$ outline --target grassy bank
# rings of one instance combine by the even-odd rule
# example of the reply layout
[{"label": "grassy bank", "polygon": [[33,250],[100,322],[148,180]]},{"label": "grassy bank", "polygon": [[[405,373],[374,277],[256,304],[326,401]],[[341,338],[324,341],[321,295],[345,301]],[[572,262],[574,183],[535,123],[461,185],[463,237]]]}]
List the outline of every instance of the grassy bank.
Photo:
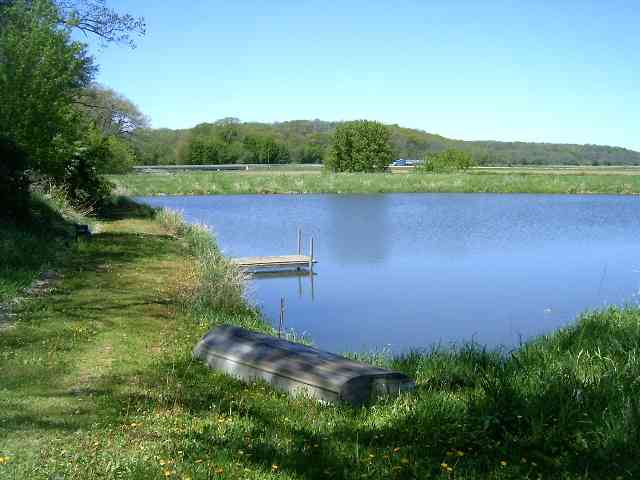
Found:
[{"label": "grassy bank", "polygon": [[135,195],[177,195],[303,193],[380,193],[403,192],[457,192],[587,194],[640,194],[640,175],[618,174],[573,174],[549,172],[542,173],[514,172],[507,169],[498,173],[492,171],[481,171],[474,173],[450,174],[319,174],[309,173],[303,174],[250,172],[242,173],[203,172],[199,173],[186,172],[169,175],[139,174],[120,175],[110,177],[124,193]]},{"label": "grassy bank", "polygon": [[99,233],[90,241],[80,241],[56,267],[62,275],[52,293],[21,303],[16,326],[0,334],[0,479],[158,478],[349,478],[562,478],[566,479],[637,478],[640,474],[637,458],[640,454],[640,310],[614,308],[585,315],[574,326],[532,342],[511,353],[487,352],[476,346],[397,357],[361,357],[376,364],[401,370],[417,379],[417,392],[361,409],[323,405],[301,398],[291,399],[263,384],[247,385],[210,371],[191,359],[191,348],[207,329],[224,321],[268,331],[258,314],[242,301],[242,279],[219,253],[214,241],[201,229],[184,226],[178,217],[165,213],[152,218],[124,208],[108,219],[99,220]]}]

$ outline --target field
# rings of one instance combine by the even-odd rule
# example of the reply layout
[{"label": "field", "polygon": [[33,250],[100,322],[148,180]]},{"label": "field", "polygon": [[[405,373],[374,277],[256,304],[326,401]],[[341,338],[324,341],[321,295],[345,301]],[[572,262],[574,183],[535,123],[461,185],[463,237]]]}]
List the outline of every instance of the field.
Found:
[{"label": "field", "polygon": [[109,177],[117,186],[121,193],[139,196],[154,195],[264,194],[275,193],[382,193],[405,192],[522,193],[568,194],[640,194],[640,173],[635,167],[555,167],[551,169],[522,167],[518,168],[482,167],[467,173],[435,174],[419,174],[414,172],[402,174],[381,173],[377,174],[349,173],[337,174],[293,171],[277,172],[250,171],[244,172],[184,172],[169,174],[138,174],[114,175]]},{"label": "field", "polygon": [[0,332],[0,479],[169,478],[173,479],[266,478],[412,478],[569,479],[638,478],[640,449],[640,310],[612,308],[583,315],[573,326],[521,346],[513,352],[489,351],[472,344],[448,350],[426,350],[399,357],[351,353],[352,357],[403,371],[417,380],[417,392],[358,409],[320,404],[304,398],[289,398],[260,383],[249,386],[209,370],[191,359],[191,349],[207,329],[225,322],[269,332],[259,313],[242,300],[242,281],[205,231],[185,225],[174,213],[153,213],[121,202],[111,216],[95,220],[98,233],[89,241],[72,242],[63,257],[40,259],[57,273],[49,291],[28,297],[15,308],[14,323]]}]

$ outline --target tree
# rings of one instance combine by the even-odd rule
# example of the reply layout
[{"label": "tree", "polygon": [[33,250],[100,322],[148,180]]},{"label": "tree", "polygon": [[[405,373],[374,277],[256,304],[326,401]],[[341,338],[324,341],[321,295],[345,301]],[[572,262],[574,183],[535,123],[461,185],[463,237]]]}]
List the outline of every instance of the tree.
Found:
[{"label": "tree", "polygon": [[58,27],[58,12],[53,4],[46,0],[17,0],[3,11],[5,21],[0,37],[0,131],[14,140],[33,162],[31,166],[41,172],[59,178],[63,175],[65,158],[69,154],[72,144],[78,137],[78,113],[72,108],[73,100],[88,83],[95,70],[83,44],[72,40],[69,29]]},{"label": "tree", "polygon": [[362,120],[340,124],[334,134],[333,140],[326,163],[327,167],[336,172],[368,172],[383,171],[392,161],[393,155],[390,140],[390,133],[387,127],[379,122]]},{"label": "tree", "polygon": [[424,171],[438,173],[458,171],[465,171],[475,165],[475,163],[470,153],[461,150],[453,149],[448,149],[441,152],[429,154],[425,157],[425,161],[419,168]]},{"label": "tree", "polygon": [[105,0],[56,0],[56,4],[60,13],[60,22],[67,26],[78,30],[87,36],[92,35],[101,39],[103,44],[110,43],[119,43],[135,48],[136,44],[132,37],[132,33],[142,36],[146,33],[146,25],[143,17],[134,17],[129,14],[121,14],[107,6]]},{"label": "tree", "polygon": [[94,83],[82,91],[75,103],[95,124],[105,136],[113,136],[125,137],[131,135],[137,128],[148,128],[149,122],[136,105],[123,95],[118,93],[113,90]]}]

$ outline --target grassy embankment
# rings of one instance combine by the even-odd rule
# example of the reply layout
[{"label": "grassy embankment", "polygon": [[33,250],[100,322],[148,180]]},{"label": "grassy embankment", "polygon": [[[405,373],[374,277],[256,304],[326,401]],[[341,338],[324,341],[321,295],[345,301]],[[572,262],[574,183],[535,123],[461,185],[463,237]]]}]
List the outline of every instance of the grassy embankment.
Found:
[{"label": "grassy embankment", "polygon": [[406,372],[418,380],[417,392],[361,409],[322,405],[303,398],[291,399],[262,384],[247,385],[210,371],[190,359],[191,348],[208,328],[224,321],[268,331],[258,314],[243,303],[241,279],[202,230],[185,226],[175,215],[144,216],[144,210],[121,208],[116,216],[98,221],[99,233],[91,240],[72,244],[64,258],[52,262],[62,276],[51,293],[20,303],[16,325],[0,332],[0,479],[174,478],[533,478],[638,478],[640,450],[640,310],[614,308],[585,315],[574,326],[524,345],[508,355],[469,346],[453,351],[436,351],[399,358],[369,357],[369,361]]},{"label": "grassy embankment", "polygon": [[640,175],[633,175],[634,170],[618,171],[609,173],[591,168],[580,172],[567,173],[563,171],[521,170],[482,170],[466,173],[444,174],[346,174],[275,172],[185,172],[173,174],[135,174],[111,176],[123,193],[134,195],[173,195],[301,193],[352,193],[441,192],[584,194],[640,194]]}]

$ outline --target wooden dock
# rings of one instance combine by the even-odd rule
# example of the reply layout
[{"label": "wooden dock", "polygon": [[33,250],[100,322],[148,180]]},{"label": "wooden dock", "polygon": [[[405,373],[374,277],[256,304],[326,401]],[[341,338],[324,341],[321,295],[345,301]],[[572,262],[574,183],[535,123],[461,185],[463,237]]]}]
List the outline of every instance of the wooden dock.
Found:
[{"label": "wooden dock", "polygon": [[253,257],[233,258],[231,261],[240,267],[244,269],[273,268],[291,268],[295,269],[308,268],[312,268],[312,265],[317,262],[312,256],[302,255],[285,255],[281,256],[263,256]]},{"label": "wooden dock", "polygon": [[264,256],[233,258],[230,260],[242,269],[251,272],[264,269],[285,270],[298,270],[308,269],[309,272],[313,272],[313,266],[317,262],[314,256],[314,241],[313,237],[310,238],[309,249],[310,255],[304,255],[302,249],[302,231],[298,228],[298,253],[293,255]]}]

